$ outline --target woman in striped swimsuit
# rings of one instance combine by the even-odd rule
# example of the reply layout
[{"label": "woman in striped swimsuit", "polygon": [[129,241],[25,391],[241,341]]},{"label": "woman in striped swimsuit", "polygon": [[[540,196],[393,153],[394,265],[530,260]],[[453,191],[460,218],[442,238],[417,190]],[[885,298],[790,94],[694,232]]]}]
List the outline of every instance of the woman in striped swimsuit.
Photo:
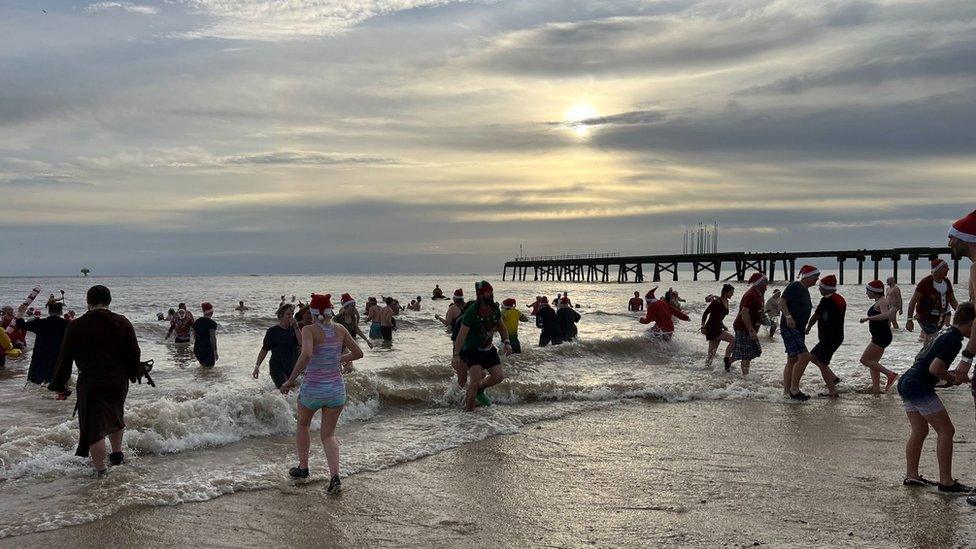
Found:
[{"label": "woman in striped swimsuit", "polygon": [[309,426],[317,410],[322,409],[320,434],[327,458],[331,480],[328,490],[331,495],[341,490],[341,481],[339,477],[339,446],[335,434],[336,425],[346,401],[345,383],[342,378],[340,364],[351,362],[363,357],[363,352],[346,329],[332,322],[333,312],[330,294],[323,295],[313,294],[309,309],[314,322],[302,329],[302,350],[291,376],[281,387],[281,393],[288,394],[298,376],[305,373],[300,389],[297,408],[298,414],[296,440],[299,465],[288,472],[292,478],[309,478],[308,464],[310,445]]}]

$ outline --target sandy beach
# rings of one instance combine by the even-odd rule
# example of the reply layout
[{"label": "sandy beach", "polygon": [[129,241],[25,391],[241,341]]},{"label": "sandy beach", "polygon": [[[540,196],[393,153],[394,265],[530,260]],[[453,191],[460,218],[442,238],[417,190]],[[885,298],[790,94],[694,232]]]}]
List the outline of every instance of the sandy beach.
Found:
[{"label": "sandy beach", "polygon": [[[425,546],[448,547],[521,546],[543,547],[730,546],[962,547],[972,544],[974,511],[962,498],[941,496],[935,490],[902,488],[904,435],[907,429],[897,396],[872,397],[848,395],[839,401],[814,400],[805,405],[752,402],[696,402],[665,404],[639,400],[529,426],[520,433],[494,437],[384,470],[349,476],[341,497],[329,497],[322,482],[230,495],[202,503],[132,509],[87,525],[6,539],[4,546],[116,547],[256,547],[279,546],[357,547]],[[971,400],[960,389],[945,398],[957,425],[955,473],[963,481],[975,479]],[[934,446],[926,445],[922,472],[935,478]]]}]

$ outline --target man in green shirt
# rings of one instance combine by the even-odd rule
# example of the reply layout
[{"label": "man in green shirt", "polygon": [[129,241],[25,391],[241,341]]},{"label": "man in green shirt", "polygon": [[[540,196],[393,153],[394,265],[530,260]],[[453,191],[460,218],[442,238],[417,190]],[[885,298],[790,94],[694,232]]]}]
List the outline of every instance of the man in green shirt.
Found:
[{"label": "man in green shirt", "polygon": [[465,382],[466,388],[465,407],[466,411],[473,411],[477,403],[490,406],[491,402],[484,393],[484,389],[502,382],[504,376],[497,350],[493,345],[494,331],[498,332],[504,344],[503,351],[507,357],[512,351],[507,330],[502,320],[500,309],[493,299],[493,289],[487,281],[481,281],[475,285],[477,301],[467,308],[462,317],[460,330],[455,342],[452,362],[452,366],[459,372],[466,370]]}]

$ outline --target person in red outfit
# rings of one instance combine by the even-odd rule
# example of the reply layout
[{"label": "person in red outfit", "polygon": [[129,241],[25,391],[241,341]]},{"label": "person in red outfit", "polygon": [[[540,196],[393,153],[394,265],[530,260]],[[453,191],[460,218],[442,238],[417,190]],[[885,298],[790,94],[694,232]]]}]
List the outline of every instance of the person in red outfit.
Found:
[{"label": "person in red outfit", "polygon": [[638,320],[643,324],[654,324],[651,329],[652,333],[659,336],[663,341],[671,341],[674,330],[673,316],[684,321],[689,321],[690,319],[686,314],[666,301],[658,299],[654,294],[658,287],[654,287],[645,295],[646,305],[646,315]]}]

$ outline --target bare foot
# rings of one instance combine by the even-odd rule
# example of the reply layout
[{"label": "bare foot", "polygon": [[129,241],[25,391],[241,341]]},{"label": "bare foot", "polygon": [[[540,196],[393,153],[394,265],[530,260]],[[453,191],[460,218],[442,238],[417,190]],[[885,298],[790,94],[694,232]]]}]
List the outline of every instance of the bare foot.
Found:
[{"label": "bare foot", "polygon": [[861,388],[856,390],[857,393],[862,394],[880,395],[882,393],[879,387],[870,386],[870,387]]},{"label": "bare foot", "polygon": [[899,375],[893,372],[887,375],[886,373],[887,379],[887,383],[883,392],[887,393],[894,383],[898,376]]}]

